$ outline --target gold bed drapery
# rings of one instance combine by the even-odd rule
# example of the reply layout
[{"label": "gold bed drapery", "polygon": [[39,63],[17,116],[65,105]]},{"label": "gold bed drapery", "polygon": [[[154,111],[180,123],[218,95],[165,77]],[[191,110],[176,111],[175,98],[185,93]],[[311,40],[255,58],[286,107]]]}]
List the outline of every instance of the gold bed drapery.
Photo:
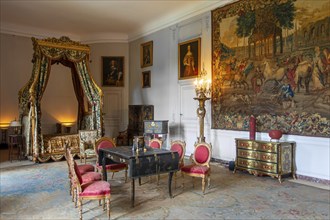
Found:
[{"label": "gold bed drapery", "polygon": [[[67,37],[62,37],[58,39],[54,38],[40,39],[32,38],[34,51],[33,58],[33,66],[31,78],[28,82],[19,92],[20,121],[26,121],[25,128],[26,156],[32,156],[34,161],[43,156],[45,151],[42,140],[41,115],[41,110],[40,105],[43,94],[47,85],[52,64],[59,63],[71,68],[72,78],[75,92],[78,102],[78,114],[77,125],[78,129],[85,129],[86,127],[98,131],[98,135],[102,137],[103,131],[103,120],[102,116],[103,94],[101,90],[94,81],[90,73],[89,64],[89,59],[90,49],[88,45],[81,44],[78,42],[72,41]],[[88,121],[84,116],[84,95],[91,109],[91,113]],[[25,116],[29,119],[22,120]],[[87,120],[90,124],[86,125]]]}]

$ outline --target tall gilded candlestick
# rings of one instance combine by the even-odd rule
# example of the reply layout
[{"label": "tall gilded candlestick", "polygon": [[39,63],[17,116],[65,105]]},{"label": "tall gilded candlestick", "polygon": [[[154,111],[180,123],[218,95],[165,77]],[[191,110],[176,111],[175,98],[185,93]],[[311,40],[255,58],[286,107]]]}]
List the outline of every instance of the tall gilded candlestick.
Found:
[{"label": "tall gilded candlestick", "polygon": [[210,100],[211,88],[211,82],[210,80],[206,80],[205,78],[207,74],[204,68],[203,66],[203,72],[202,70],[199,76],[195,81],[195,85],[196,97],[193,99],[198,101],[197,115],[199,119],[199,137],[197,137],[197,139],[198,143],[203,142],[205,142],[204,131],[204,120],[206,112],[205,105],[205,101]]}]

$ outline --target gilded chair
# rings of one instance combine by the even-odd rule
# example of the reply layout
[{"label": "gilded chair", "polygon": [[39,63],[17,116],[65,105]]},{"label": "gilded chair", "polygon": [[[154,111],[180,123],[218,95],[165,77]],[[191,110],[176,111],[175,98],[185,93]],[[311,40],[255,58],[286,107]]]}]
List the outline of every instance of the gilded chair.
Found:
[{"label": "gilded chair", "polygon": [[[179,156],[179,169],[181,169],[184,165],[184,158],[186,150],[186,145],[185,141],[179,140],[173,140],[175,141],[171,141],[170,148],[171,151],[175,151],[178,152]],[[176,188],[176,174],[177,172],[174,173],[175,186]],[[182,172],[181,174],[183,175]]]},{"label": "gilded chair", "polygon": [[80,161],[81,163],[83,158],[86,165],[86,159],[89,158],[95,158],[96,156],[95,147],[95,143],[98,138],[98,135],[96,130],[79,130],[79,139],[80,157]]},{"label": "gilded chair", "polygon": [[106,203],[108,219],[110,219],[110,202],[111,192],[110,185],[111,184],[106,181],[102,180],[94,181],[87,183],[83,183],[82,175],[80,174],[77,163],[74,160],[73,164],[73,168],[72,170],[74,181],[76,182],[77,196],[79,211],[80,220],[82,220],[82,210],[83,200],[99,200],[99,205],[102,199],[103,203],[103,211],[104,209],[105,205],[105,201]]},{"label": "gilded chair", "polygon": [[[72,201],[75,202],[75,207],[77,204],[77,198],[76,194],[77,190],[76,191],[77,183],[74,181],[73,176],[73,172],[72,172],[74,164],[74,158],[69,147],[66,146],[65,156],[68,166],[69,174],[70,194],[72,197]],[[96,172],[94,172],[94,166],[90,164],[81,164],[76,166],[78,170],[81,175],[83,184],[95,181],[101,180],[102,178],[101,174]]]},{"label": "gilded chair", "polygon": [[210,186],[210,175],[211,171],[210,166],[210,162],[212,150],[212,145],[205,142],[200,142],[202,143],[196,143],[195,146],[194,152],[192,156],[192,163],[188,165],[184,165],[181,169],[181,173],[185,175],[193,177],[193,187],[194,185],[194,177],[202,178],[202,190],[204,195],[205,193],[205,180],[206,176],[208,179],[208,189]]},{"label": "gilded chair", "polygon": [[161,140],[157,138],[154,138],[150,140],[149,143],[149,147],[154,148],[158,148],[159,150],[162,146],[162,141]]},{"label": "gilded chair", "polygon": [[[96,142],[95,146],[95,150],[97,158],[96,163],[96,170],[101,172],[102,174],[103,168],[102,164],[99,164],[99,150],[102,149],[111,148],[116,147],[115,140],[107,137],[102,137]],[[106,171],[112,172],[112,179],[113,177],[115,172],[119,172],[120,171],[125,170],[125,183],[127,180],[127,173],[128,165],[125,163],[116,163],[114,162],[110,164],[106,164]]]}]

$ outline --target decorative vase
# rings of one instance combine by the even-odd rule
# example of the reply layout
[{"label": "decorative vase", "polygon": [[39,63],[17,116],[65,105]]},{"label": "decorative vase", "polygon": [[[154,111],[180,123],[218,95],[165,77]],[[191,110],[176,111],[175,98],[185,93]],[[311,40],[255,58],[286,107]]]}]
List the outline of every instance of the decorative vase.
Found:
[{"label": "decorative vase", "polygon": [[282,134],[283,134],[281,130],[270,130],[268,134],[270,135],[268,136],[272,139],[270,140],[274,140],[279,141],[279,140],[282,136]]},{"label": "decorative vase", "polygon": [[256,120],[254,116],[252,115],[251,114],[249,125],[250,132],[249,136],[250,140],[255,140],[256,132]]}]

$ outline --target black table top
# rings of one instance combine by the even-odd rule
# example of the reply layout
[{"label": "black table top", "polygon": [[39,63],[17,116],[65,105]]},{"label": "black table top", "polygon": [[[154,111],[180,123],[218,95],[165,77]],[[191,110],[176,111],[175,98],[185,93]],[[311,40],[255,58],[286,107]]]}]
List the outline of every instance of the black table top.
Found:
[{"label": "black table top", "polygon": [[106,149],[100,149],[100,151],[101,151],[117,155],[125,159],[130,159],[138,157],[145,157],[155,155],[169,154],[174,153],[178,153],[176,152],[163,149],[156,149],[148,147],[144,148],[147,150],[145,151],[141,151],[137,152],[132,150],[132,146],[117,146],[119,147],[115,147]]}]

